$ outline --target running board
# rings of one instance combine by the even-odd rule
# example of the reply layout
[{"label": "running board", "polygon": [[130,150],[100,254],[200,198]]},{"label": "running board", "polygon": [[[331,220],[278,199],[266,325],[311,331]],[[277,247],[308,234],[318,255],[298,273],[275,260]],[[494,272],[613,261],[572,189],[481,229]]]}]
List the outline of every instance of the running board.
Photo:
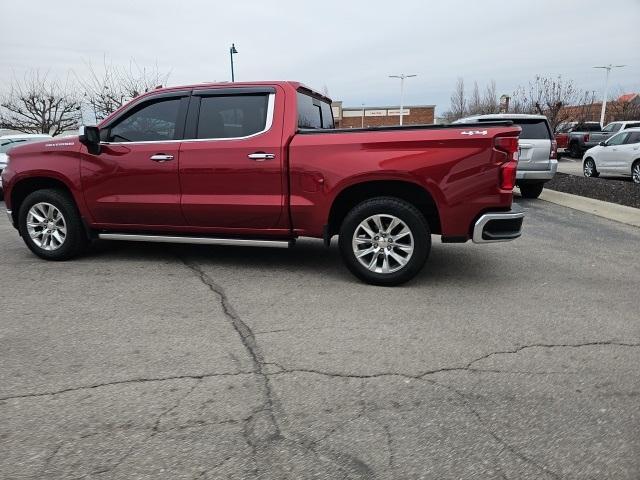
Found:
[{"label": "running board", "polygon": [[118,240],[144,242],[175,243],[190,244],[222,245],[237,246],[254,246],[278,248],[288,248],[293,245],[293,241],[281,240],[263,240],[245,239],[225,238],[203,237],[175,236],[150,235],[132,234],[100,233],[97,238],[105,240]]}]

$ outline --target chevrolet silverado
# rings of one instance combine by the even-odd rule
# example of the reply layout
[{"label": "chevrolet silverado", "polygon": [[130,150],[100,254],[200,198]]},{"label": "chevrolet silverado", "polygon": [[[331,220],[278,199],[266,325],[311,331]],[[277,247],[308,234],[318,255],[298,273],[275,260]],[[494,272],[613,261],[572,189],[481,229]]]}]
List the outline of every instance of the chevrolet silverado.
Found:
[{"label": "chevrolet silverado", "polygon": [[95,127],[81,127],[80,136],[52,139],[11,149],[2,180],[8,217],[32,253],[49,260],[64,260],[79,255],[93,239],[280,247],[291,247],[298,236],[322,238],[327,246],[335,234],[346,266],[360,279],[377,285],[396,285],[413,278],[423,266],[431,249],[431,234],[440,235],[443,242],[491,243],[519,238],[524,212],[511,202],[517,166],[519,127],[504,121],[463,124],[345,129],[335,128],[330,99],[296,82],[266,82],[207,84],[157,89],[132,100]]}]

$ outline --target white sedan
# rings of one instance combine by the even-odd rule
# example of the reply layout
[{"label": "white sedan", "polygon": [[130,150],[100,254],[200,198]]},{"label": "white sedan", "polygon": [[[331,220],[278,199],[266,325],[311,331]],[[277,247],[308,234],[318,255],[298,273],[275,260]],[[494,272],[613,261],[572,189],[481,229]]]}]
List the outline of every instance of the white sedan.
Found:
[{"label": "white sedan", "polygon": [[583,157],[583,172],[586,177],[597,177],[600,175],[631,176],[634,183],[640,184],[640,128],[630,128],[619,133],[611,137],[607,140],[592,148],[586,151]]}]

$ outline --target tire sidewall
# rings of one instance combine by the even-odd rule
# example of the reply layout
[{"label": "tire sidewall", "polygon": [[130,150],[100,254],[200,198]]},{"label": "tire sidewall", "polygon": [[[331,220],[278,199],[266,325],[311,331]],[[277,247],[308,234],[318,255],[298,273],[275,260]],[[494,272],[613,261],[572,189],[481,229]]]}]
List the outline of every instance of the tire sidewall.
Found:
[{"label": "tire sidewall", "polygon": [[[431,233],[428,225],[422,214],[412,205],[402,200],[391,197],[379,197],[363,202],[352,209],[345,218],[341,226],[339,234],[339,245],[343,259],[346,265],[353,274],[365,282],[376,285],[387,286],[399,285],[406,282],[415,276],[422,268],[429,254],[431,246]],[[383,274],[372,272],[359,262],[353,251],[352,240],[355,230],[364,219],[377,214],[388,214],[396,216],[408,226],[413,236],[414,244],[414,250],[412,256],[407,265],[395,272],[387,274]]]},{"label": "tire sidewall", "polygon": [[[62,192],[55,190],[40,190],[32,193],[27,196],[20,206],[18,218],[18,226],[20,235],[27,246],[33,253],[42,258],[49,260],[65,260],[74,257],[80,253],[86,242],[85,236],[80,217],[72,200]],[[28,213],[32,206],[42,202],[49,203],[53,205],[60,211],[64,218],[67,231],[67,235],[62,246],[57,249],[52,251],[44,250],[34,243],[29,234],[26,223]]]}]

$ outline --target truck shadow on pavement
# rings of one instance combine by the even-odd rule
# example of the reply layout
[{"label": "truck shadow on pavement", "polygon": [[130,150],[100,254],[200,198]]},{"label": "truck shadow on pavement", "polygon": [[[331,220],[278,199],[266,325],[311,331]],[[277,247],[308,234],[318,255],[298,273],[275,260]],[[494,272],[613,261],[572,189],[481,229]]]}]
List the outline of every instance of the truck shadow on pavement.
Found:
[{"label": "truck shadow on pavement", "polygon": [[[291,249],[281,249],[249,247],[188,245],[96,241],[83,258],[84,262],[94,260],[154,262],[188,258],[192,261],[210,267],[235,270],[240,275],[250,276],[260,272],[271,271],[280,275],[311,276],[315,275],[346,283],[361,283],[344,267],[335,238],[329,249],[320,240],[310,239],[301,239]],[[459,280],[471,284],[487,281],[487,263],[496,263],[496,257],[486,248],[472,248],[471,244],[453,245],[443,245],[434,237],[431,253],[422,271],[406,286],[417,286],[430,283],[435,279]]]}]

